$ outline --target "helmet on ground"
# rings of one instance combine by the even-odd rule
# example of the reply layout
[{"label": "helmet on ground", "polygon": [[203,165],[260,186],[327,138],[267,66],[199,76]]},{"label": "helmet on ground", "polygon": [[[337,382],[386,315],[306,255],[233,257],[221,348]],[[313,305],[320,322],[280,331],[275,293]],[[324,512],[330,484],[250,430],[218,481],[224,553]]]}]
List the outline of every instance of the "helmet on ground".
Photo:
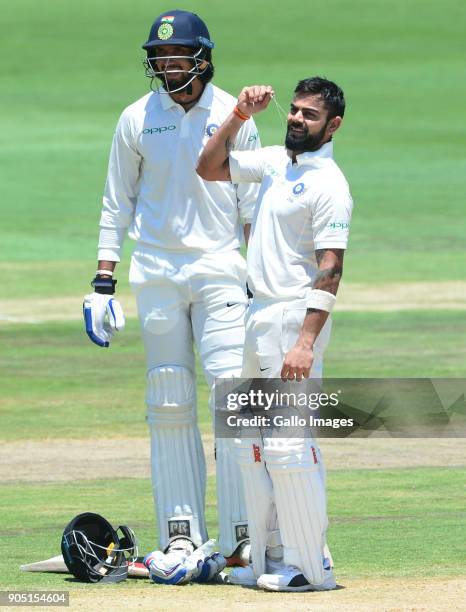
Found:
[{"label": "helmet on ground", "polygon": [[[200,77],[204,84],[212,79],[214,71],[211,59],[211,53],[214,45],[206,25],[198,15],[187,11],[177,10],[170,10],[157,17],[151,27],[148,39],[142,47],[147,53],[147,59],[143,62],[146,69],[146,76],[152,79],[159,78],[162,82],[167,93],[175,93],[188,87],[196,77]],[[157,65],[157,48],[168,45],[187,47],[193,50],[191,55],[163,55],[164,64],[162,68]],[[176,60],[189,60],[191,66],[189,70],[176,69]],[[179,75],[182,72],[186,77],[181,83],[170,84],[170,76]]]},{"label": "helmet on ground", "polygon": [[65,563],[70,573],[80,580],[93,583],[101,582],[105,583],[114,582],[119,582],[126,579],[128,575],[128,562],[134,560],[137,556],[137,543],[133,531],[126,526],[120,526],[115,530],[107,520],[98,514],[90,513],[84,513],[77,516],[66,526],[62,537],[61,548]]}]

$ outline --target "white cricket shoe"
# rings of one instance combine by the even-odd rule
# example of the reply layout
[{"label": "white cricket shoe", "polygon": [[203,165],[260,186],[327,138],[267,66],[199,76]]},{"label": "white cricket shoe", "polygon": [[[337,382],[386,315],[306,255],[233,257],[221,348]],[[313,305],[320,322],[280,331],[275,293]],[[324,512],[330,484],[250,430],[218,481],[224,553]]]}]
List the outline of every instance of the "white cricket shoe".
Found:
[{"label": "white cricket shoe", "polygon": [[229,584],[244,586],[257,586],[257,579],[254,573],[252,566],[250,565],[244,567],[234,567],[230,573],[228,580]]},{"label": "white cricket shoe", "polygon": [[279,573],[264,574],[259,577],[257,581],[257,586],[266,590],[275,591],[292,592],[315,591],[322,591],[331,590],[336,588],[336,582],[332,569],[324,569],[324,580],[322,584],[316,585],[310,584],[298,567],[289,566],[283,566]]},{"label": "white cricket shoe", "polygon": [[[243,586],[257,586],[257,579],[254,573],[252,565],[245,567],[235,567],[230,573],[228,582],[231,584]],[[280,573],[285,567],[282,561],[275,561],[266,557],[266,570],[270,573],[266,575],[271,575],[275,573]]]}]

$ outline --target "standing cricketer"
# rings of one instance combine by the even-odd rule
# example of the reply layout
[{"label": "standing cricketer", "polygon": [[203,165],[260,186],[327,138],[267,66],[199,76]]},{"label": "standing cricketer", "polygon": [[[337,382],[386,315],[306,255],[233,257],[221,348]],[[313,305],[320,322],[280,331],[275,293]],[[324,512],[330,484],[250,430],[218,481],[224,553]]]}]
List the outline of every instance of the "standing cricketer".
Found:
[{"label": "standing cricketer", "polygon": [[[120,305],[113,298],[116,282],[113,275],[126,234],[136,242],[131,261],[130,284],[135,294],[147,361],[147,420],[150,428],[152,480],[161,548],[168,550],[173,539],[182,547],[199,546],[207,540],[205,505],[206,467],[197,419],[194,344],[197,348],[207,382],[212,387],[216,377],[238,376],[241,371],[246,305],[246,264],[240,253],[241,226],[248,230],[258,192],[256,185],[206,182],[194,171],[201,150],[227,116],[237,100],[211,83],[213,75],[212,52],[214,45],[205,23],[194,13],[170,9],[155,20],[143,48],[147,52],[146,73],[151,79],[151,92],[126,108],[120,117],[113,140],[101,216],[97,273],[93,282],[94,292],[85,298],[84,309],[87,334],[98,346],[108,346],[113,334],[125,324]],[[247,541],[247,524],[240,474],[228,441],[219,441],[216,453],[220,548],[225,556],[235,558]],[[241,123],[232,148],[242,150],[255,149],[260,143],[253,119]]]},{"label": "standing cricketer", "polygon": [[[285,146],[268,147],[248,152],[233,151],[232,145],[241,126],[254,114],[265,110],[274,94],[270,86],[245,87],[240,93],[236,106],[205,148],[200,158],[197,171],[204,179],[260,184],[259,200],[254,215],[248,250],[248,282],[253,294],[253,302],[248,312],[242,377],[277,377],[290,381],[322,377],[323,356],[330,334],[330,318],[343,268],[343,256],[347,244],[352,202],[347,182],[333,159],[333,136],[342,123],[345,107],[344,92],[334,83],[318,76],[300,81],[296,87],[288,116]],[[260,440],[239,440],[238,451],[248,512],[252,567],[234,569],[232,581],[241,584],[255,583],[264,589],[282,591],[327,590],[336,587],[333,573],[324,554],[327,524],[325,474],[316,442],[308,438],[288,438],[274,439],[265,437]],[[282,542],[283,560],[276,553]]]}]

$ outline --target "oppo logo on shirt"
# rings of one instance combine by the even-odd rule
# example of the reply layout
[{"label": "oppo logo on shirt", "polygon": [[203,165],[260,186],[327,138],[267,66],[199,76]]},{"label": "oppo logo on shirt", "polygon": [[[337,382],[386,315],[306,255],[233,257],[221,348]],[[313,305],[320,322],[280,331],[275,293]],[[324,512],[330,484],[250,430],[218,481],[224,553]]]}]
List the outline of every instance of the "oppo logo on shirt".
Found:
[{"label": "oppo logo on shirt", "polygon": [[163,133],[167,131],[175,130],[177,126],[173,125],[168,125],[170,126],[164,126],[151,128],[147,128],[143,130],[143,134],[159,134]]},{"label": "oppo logo on shirt", "polygon": [[348,229],[349,227],[349,223],[345,222],[332,222],[328,224],[327,227],[336,230],[341,230]]}]

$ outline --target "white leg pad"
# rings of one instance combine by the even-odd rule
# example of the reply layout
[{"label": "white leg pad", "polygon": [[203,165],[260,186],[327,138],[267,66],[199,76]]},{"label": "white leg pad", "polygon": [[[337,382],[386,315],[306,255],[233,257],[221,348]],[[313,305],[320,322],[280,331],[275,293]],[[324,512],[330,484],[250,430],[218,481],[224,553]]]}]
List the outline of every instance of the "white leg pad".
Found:
[{"label": "white leg pad", "polygon": [[216,480],[218,507],[219,535],[219,544],[220,552],[225,556],[231,556],[240,543],[248,538],[248,522],[240,469],[235,456],[235,439],[217,438],[215,443],[216,451]]},{"label": "white leg pad", "polygon": [[248,520],[249,535],[251,544],[251,559],[256,579],[266,571],[265,558],[266,547],[268,543],[270,532],[277,529],[275,506],[273,502],[273,496],[272,483],[264,463],[262,442],[257,439],[248,439],[235,440],[236,457],[241,470]]},{"label": "white leg pad", "polygon": [[327,515],[325,491],[319,470],[317,449],[312,439],[264,439],[264,454],[268,470],[272,480],[284,553],[284,564],[297,566],[301,570],[309,582],[316,585],[322,584],[324,580],[322,559],[328,522]]},{"label": "white leg pad", "polygon": [[[241,542],[249,538],[248,531],[248,522],[241,473],[235,452],[235,439],[215,438],[215,445],[217,502],[219,533],[219,550],[226,557],[231,556],[235,551]],[[213,383],[210,396],[210,408],[215,430],[215,383]],[[222,377],[240,377],[240,370],[230,370],[222,373]]]},{"label": "white leg pad", "polygon": [[176,366],[159,366],[148,371],[147,378],[147,419],[151,434],[151,461],[152,483],[159,531],[160,547],[165,548],[170,537],[177,535],[187,535],[199,546],[208,539],[204,516],[206,475],[205,458],[200,434],[197,424],[195,386],[195,378],[187,368]]}]

